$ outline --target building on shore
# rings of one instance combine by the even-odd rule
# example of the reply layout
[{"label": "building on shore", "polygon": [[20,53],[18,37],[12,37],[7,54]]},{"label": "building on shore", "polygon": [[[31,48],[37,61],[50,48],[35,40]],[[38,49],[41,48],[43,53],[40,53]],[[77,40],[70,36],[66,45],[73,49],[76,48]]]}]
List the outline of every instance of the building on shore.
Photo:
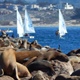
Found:
[{"label": "building on shore", "polygon": [[67,3],[66,4],[64,8],[65,9],[69,9],[70,10],[75,8],[71,5]]}]

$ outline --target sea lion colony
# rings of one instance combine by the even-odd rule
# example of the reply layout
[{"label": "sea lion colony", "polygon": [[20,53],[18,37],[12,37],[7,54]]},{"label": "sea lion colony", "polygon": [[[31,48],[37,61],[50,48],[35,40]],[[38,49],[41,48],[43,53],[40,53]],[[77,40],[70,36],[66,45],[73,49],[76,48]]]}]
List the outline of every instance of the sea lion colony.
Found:
[{"label": "sea lion colony", "polygon": [[[72,51],[68,53],[69,54],[67,55],[61,52],[60,50],[52,48],[48,46],[44,46],[44,47],[40,45],[37,41],[37,40],[32,41],[34,42],[30,42],[26,40],[24,40],[20,38],[13,38],[3,34],[2,35],[0,38],[0,78],[1,78],[5,75],[9,76],[16,80],[20,80],[25,77],[26,77],[25,80],[46,80],[46,78],[49,80],[57,80],[59,76],[63,78],[59,79],[59,80],[63,80],[64,77],[64,80],[67,80],[65,76],[61,75],[62,74],[66,75],[70,78],[72,79],[69,80],[74,80],[80,79],[80,77],[79,79],[80,74],[77,79],[75,78],[71,78],[74,76],[77,76],[79,72],[80,72],[80,67],[79,63],[80,63],[79,57],[80,57],[78,54],[79,54],[79,49],[77,50],[74,50],[75,54],[75,57],[73,57],[73,55],[68,56]],[[77,63],[78,67],[76,70],[78,70],[79,70],[79,71],[76,71],[76,74],[75,71],[75,67],[76,67],[75,63]],[[43,77],[40,78],[40,75],[44,76]],[[78,53],[76,53],[77,51],[78,51]],[[75,75],[72,74],[74,73]],[[45,77],[46,76],[47,74],[47,77]],[[42,75],[43,74],[45,75]]]}]

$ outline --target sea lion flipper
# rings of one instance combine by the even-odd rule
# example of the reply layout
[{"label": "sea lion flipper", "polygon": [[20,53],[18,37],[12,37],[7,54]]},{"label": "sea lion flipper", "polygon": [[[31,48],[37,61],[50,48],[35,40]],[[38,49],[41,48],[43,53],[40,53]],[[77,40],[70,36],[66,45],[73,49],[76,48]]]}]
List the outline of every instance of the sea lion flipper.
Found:
[{"label": "sea lion flipper", "polygon": [[27,66],[37,58],[38,57],[34,57],[30,59],[29,59],[27,62],[23,63],[23,65]]},{"label": "sea lion flipper", "polygon": [[4,70],[2,68],[1,71],[0,77],[4,75]]}]

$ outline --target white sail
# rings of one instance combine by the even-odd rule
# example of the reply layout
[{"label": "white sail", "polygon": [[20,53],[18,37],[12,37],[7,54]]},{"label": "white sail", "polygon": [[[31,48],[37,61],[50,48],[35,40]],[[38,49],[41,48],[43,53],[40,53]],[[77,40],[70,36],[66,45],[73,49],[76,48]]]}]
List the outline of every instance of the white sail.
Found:
[{"label": "white sail", "polygon": [[64,36],[67,32],[66,25],[62,14],[60,8],[59,10],[59,33],[60,37]]},{"label": "white sail", "polygon": [[30,16],[28,14],[26,9],[25,8],[25,13],[24,26],[24,32],[27,33],[35,33],[35,30],[32,24],[32,22]]},{"label": "white sail", "polygon": [[18,8],[16,9],[17,11],[17,35],[18,33],[19,37],[23,37],[24,33],[23,25],[22,18],[18,10]]}]

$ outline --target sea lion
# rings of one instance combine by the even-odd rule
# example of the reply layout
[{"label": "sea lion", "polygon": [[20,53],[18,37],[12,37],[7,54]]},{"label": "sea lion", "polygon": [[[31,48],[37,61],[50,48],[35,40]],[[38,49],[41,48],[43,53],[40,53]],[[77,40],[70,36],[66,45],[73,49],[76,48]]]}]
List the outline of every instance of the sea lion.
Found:
[{"label": "sea lion", "polygon": [[37,49],[41,49],[42,47],[40,44],[39,45],[37,40],[33,40],[35,41],[31,42],[29,49],[31,50],[35,50],[35,47]]},{"label": "sea lion", "polygon": [[47,60],[56,59],[67,62],[69,60],[67,55],[57,51],[58,50],[53,50],[49,51],[51,50],[42,52],[33,50],[29,51],[25,50],[26,51],[14,51],[16,50],[12,51],[13,54],[13,51],[16,57],[16,60],[19,62],[27,58],[30,58],[28,59],[35,57],[37,57],[38,60],[47,59]]},{"label": "sea lion", "polygon": [[21,61],[25,59],[26,58],[30,58],[37,57],[37,60],[41,60],[45,59],[49,60],[54,59],[58,59],[58,60],[67,62],[69,60],[67,55],[63,53],[59,52],[56,50],[42,51],[38,51],[33,50],[29,51],[15,51],[15,53],[17,61]]},{"label": "sea lion", "polygon": [[73,76],[80,76],[80,69],[79,69],[75,71],[70,75]]},{"label": "sea lion", "polygon": [[23,48],[28,49],[28,41],[26,40],[22,40],[20,41],[19,42],[19,46],[20,44],[19,48]]},{"label": "sea lion", "polygon": [[79,63],[80,61],[80,57],[76,56],[69,56],[69,61],[72,63]]},{"label": "sea lion", "polygon": [[1,30],[2,35],[0,37],[4,38],[3,39],[9,36],[8,35],[6,32],[7,31]]},{"label": "sea lion", "polygon": [[41,70],[45,72],[49,75],[53,75],[54,74],[54,70],[52,65],[49,61],[45,60],[39,60],[41,61],[38,60],[36,61],[35,61],[31,63],[27,66],[30,72],[37,71],[37,70]]},{"label": "sea lion", "polygon": [[32,77],[32,76],[29,71],[27,67],[17,62],[18,73],[19,77],[26,77],[28,79]]},{"label": "sea lion", "polygon": [[29,59],[34,57],[38,57],[43,54],[39,51],[31,50],[32,51],[28,51],[24,50],[26,51],[15,51],[14,53],[16,57],[16,60],[19,62],[27,58],[29,58]]},{"label": "sea lion", "polygon": [[37,59],[37,57],[33,57],[33,58],[27,60],[29,61],[24,60],[22,63],[23,65],[28,66],[29,64]]},{"label": "sea lion", "polygon": [[3,69],[2,73],[3,75],[3,72],[8,75],[12,76],[14,79],[19,80],[20,80],[19,76],[22,77],[26,77],[31,78],[32,77],[30,73],[27,68],[28,67],[26,67],[23,65],[17,62],[16,63],[16,58],[15,53],[14,55],[15,50],[11,48],[7,48],[1,53],[0,54],[0,66],[2,71]]},{"label": "sea lion", "polygon": [[[2,52],[4,53],[1,53],[0,58],[0,65],[3,70],[5,74],[12,76],[15,76],[13,77],[17,80],[21,80],[20,79],[18,75],[18,71],[16,62],[16,58],[14,52],[14,50],[9,48],[10,49],[6,49]],[[13,52],[12,53],[12,51],[13,51]]]},{"label": "sea lion", "polygon": [[54,50],[50,50],[42,53],[44,54],[42,55],[38,58],[40,60],[45,59],[49,60],[53,59],[57,59],[61,61],[65,61],[65,62],[69,61],[68,56],[66,54],[56,51],[58,50],[52,49]]}]

